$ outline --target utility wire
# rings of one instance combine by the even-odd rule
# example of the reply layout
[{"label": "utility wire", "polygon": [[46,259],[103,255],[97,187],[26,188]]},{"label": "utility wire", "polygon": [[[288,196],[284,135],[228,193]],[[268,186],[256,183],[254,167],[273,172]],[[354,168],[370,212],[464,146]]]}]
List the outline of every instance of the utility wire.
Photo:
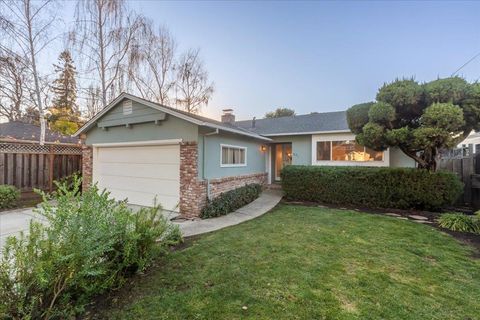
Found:
[{"label": "utility wire", "polygon": [[480,52],[479,52],[465,63],[453,73],[451,74],[451,78],[452,77],[467,65],[478,57],[480,56]]}]

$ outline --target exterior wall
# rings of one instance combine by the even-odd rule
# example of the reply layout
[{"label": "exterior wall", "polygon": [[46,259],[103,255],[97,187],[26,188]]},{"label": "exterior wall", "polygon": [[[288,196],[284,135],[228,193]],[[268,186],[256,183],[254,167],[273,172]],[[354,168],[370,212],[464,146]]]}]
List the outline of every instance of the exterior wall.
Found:
[{"label": "exterior wall", "polygon": [[198,164],[197,160],[198,156],[198,146],[196,142],[185,142],[180,144],[180,213],[186,217],[197,217],[200,215],[201,209],[205,206],[207,197],[207,188],[206,181],[202,181],[198,179]]},{"label": "exterior wall", "polygon": [[390,148],[390,167],[412,167],[412,168],[416,167],[416,165],[415,161],[403,153],[400,149],[396,148]]},{"label": "exterior wall", "polygon": [[93,162],[93,156],[92,147],[86,145],[82,145],[82,190],[85,191],[90,187],[92,182]]},{"label": "exterior wall", "polygon": [[279,136],[269,137],[276,143],[287,143],[292,142],[292,164],[297,165],[310,165],[312,157],[312,135],[294,135],[292,136]]},{"label": "exterior wall", "polygon": [[[128,128],[124,125],[109,127],[106,131],[97,126],[88,131],[85,143],[89,145],[97,143],[105,143],[128,142],[154,140],[181,139],[185,141],[197,141],[198,137],[198,129],[197,125],[190,123],[186,121],[163,113],[146,106],[140,105],[134,102],[133,107],[132,116],[128,117],[138,116],[133,121],[138,121],[144,117],[150,117],[150,122],[133,124]],[[113,108],[103,117],[99,120],[100,122],[115,121],[122,109],[122,102],[119,105]],[[166,119],[160,121],[156,125],[153,120],[163,117]],[[148,115],[146,108],[148,108],[150,113]]]},{"label": "exterior wall", "polygon": [[[261,149],[262,146],[267,146],[267,142],[263,143],[260,141],[246,137],[230,134],[220,132],[220,134],[208,135],[212,130],[207,131],[200,131],[199,136],[199,178],[206,179],[213,179],[236,176],[262,173],[266,173],[267,169],[266,164],[267,150],[263,151]],[[221,144],[233,145],[246,148],[246,166],[225,167],[221,167]]]},{"label": "exterior wall", "polygon": [[222,193],[241,187],[248,184],[257,183],[263,185],[265,185],[267,181],[267,173],[257,173],[248,175],[227,177],[223,178],[213,179],[209,181],[210,186],[209,195],[210,198],[213,199],[217,197]]}]

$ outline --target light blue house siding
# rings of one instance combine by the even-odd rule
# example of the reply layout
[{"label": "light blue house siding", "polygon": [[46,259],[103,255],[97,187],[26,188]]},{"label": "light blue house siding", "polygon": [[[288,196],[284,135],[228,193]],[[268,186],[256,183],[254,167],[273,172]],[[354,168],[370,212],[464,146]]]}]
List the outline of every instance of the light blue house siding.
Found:
[{"label": "light blue house siding", "polygon": [[268,137],[273,140],[272,143],[292,143],[292,164],[297,165],[311,165],[311,152],[312,145],[311,141],[312,141],[311,135],[291,135],[287,136],[278,136]]},{"label": "light blue house siding", "polygon": [[[95,127],[89,130],[85,141],[87,145],[102,143],[129,142],[154,140],[181,139],[185,141],[198,141],[198,126],[184,120],[175,117],[141,104],[133,102],[131,115],[123,115],[122,103],[120,103],[103,116]],[[109,127],[106,130],[101,128],[101,124],[118,125],[118,126]],[[155,124],[152,119],[162,119]],[[127,122],[131,127],[126,127]],[[140,121],[150,121],[143,123]]]},{"label": "light blue house siding", "polygon": [[[213,131],[211,129],[207,130],[201,130],[198,137],[199,171],[199,179],[210,179],[259,173],[265,173],[267,169],[266,164],[267,151],[262,151],[262,146],[266,146],[266,143],[246,137],[238,135],[221,132],[217,134],[208,134]],[[246,166],[234,167],[221,167],[221,144],[243,147],[246,147],[247,161]]]}]

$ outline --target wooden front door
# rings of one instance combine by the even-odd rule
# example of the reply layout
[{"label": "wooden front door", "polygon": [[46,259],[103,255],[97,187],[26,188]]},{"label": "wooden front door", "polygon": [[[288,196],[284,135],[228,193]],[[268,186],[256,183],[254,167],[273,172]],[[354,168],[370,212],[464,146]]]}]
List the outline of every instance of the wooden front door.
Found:
[{"label": "wooden front door", "polygon": [[280,181],[281,179],[280,175],[281,171],[286,165],[290,165],[292,162],[292,144],[290,143],[284,143],[280,144],[275,144],[274,151],[274,175],[275,181]]}]

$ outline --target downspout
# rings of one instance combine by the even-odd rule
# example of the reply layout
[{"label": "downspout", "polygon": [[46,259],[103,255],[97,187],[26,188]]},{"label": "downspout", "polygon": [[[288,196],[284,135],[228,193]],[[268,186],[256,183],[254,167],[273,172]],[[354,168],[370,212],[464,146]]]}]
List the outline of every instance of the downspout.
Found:
[{"label": "downspout", "polygon": [[207,199],[210,199],[210,187],[209,180],[205,178],[205,168],[206,140],[206,136],[216,135],[219,134],[219,130],[218,127],[215,131],[207,133],[205,133],[202,137],[203,141],[202,152],[202,180],[205,180],[207,184]]}]

